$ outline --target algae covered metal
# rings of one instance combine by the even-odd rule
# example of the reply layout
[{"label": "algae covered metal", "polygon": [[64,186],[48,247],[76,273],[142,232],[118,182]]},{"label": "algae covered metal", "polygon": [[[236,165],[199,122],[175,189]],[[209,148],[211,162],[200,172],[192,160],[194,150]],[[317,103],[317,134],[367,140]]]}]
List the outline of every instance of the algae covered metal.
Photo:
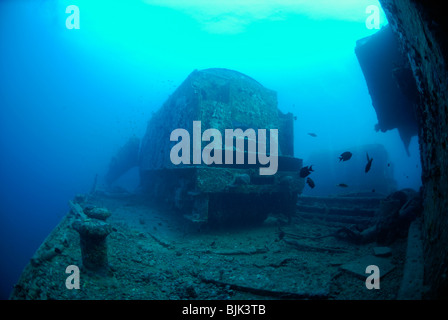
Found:
[{"label": "algae covered metal", "polygon": [[[288,215],[294,208],[298,193],[302,191],[305,180],[299,177],[299,172],[302,166],[302,159],[294,158],[293,137],[293,126],[294,116],[290,113],[284,114],[278,109],[276,92],[266,88],[253,79],[239,72],[226,69],[194,70],[152,117],[141,145],[139,164],[142,189],[150,198],[170,204],[183,212],[185,216],[194,221],[211,222],[220,224],[236,220],[242,223],[247,221],[260,220],[270,212],[279,211]],[[244,148],[235,148],[237,143],[229,145],[223,141],[221,149],[214,149],[214,153],[222,151],[224,157],[225,150],[235,151],[231,163],[227,162],[207,164],[202,161],[198,162],[194,160],[175,164],[170,156],[177,141],[169,140],[174,130],[181,128],[193,136],[199,122],[199,139],[208,128],[216,129],[224,137],[229,129],[236,130],[247,133],[251,130],[258,133],[264,130],[270,134],[265,140],[255,139],[249,135],[244,135]],[[266,163],[260,160],[261,153],[263,149],[267,156],[276,156],[276,167],[275,174],[261,174],[261,168],[266,168]],[[278,137],[275,151],[270,138],[274,129]],[[202,150],[210,142],[203,138],[198,142]],[[256,147],[255,155],[249,148],[251,144]],[[245,160],[238,164],[238,156]],[[192,159],[194,152],[187,151]],[[248,159],[252,157],[258,160],[252,162]]]}]

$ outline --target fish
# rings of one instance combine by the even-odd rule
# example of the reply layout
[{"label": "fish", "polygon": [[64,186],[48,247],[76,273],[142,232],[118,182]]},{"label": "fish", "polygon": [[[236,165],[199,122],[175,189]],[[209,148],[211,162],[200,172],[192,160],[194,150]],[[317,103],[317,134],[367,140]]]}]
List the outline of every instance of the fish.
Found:
[{"label": "fish", "polygon": [[317,134],[313,133],[308,133],[308,135],[310,135],[312,137],[317,137]]},{"label": "fish", "polygon": [[344,188],[347,188],[349,186],[347,184],[341,183],[337,185],[336,186]]},{"label": "fish", "polygon": [[343,152],[339,158],[340,161],[347,161],[352,157],[352,153],[347,151],[345,152]]},{"label": "fish", "polygon": [[370,169],[372,164],[373,158],[369,158],[368,152],[367,154],[366,152],[367,158],[367,163],[365,169],[365,173],[367,173]]},{"label": "fish", "polygon": [[303,178],[304,178],[311,174],[311,172],[315,172],[314,171],[312,168],[312,164],[311,166],[307,166],[303,167],[300,171],[300,177]]},{"label": "fish", "polygon": [[306,182],[312,189],[316,186],[315,185],[314,181],[310,178],[308,177],[306,181]]}]

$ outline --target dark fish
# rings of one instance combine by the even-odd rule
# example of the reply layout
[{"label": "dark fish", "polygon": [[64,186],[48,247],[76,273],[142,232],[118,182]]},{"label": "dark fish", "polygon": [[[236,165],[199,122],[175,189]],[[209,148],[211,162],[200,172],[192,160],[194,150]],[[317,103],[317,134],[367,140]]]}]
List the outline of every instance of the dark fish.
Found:
[{"label": "dark fish", "polygon": [[366,174],[370,169],[372,164],[373,158],[369,158],[368,153],[366,153],[367,157],[367,163],[365,169]]},{"label": "dark fish", "polygon": [[315,185],[314,181],[310,178],[308,177],[306,181],[307,184],[312,188],[316,187],[315,186]]},{"label": "dark fish", "polygon": [[340,161],[345,161],[349,160],[352,156],[352,153],[347,151],[347,152],[342,153],[340,157],[339,158]]},{"label": "dark fish", "polygon": [[310,135],[312,137],[317,137],[317,134],[313,133],[308,133],[308,135]]},{"label": "dark fish", "polygon": [[375,189],[372,189],[372,192],[375,192]]},{"label": "dark fish", "polygon": [[312,168],[312,164],[311,166],[307,166],[302,168],[300,171],[300,177],[303,178],[307,177],[307,176],[312,173],[311,172],[315,171]]},{"label": "dark fish", "polygon": [[335,186],[346,188],[348,187],[348,185],[343,183],[341,183]]}]

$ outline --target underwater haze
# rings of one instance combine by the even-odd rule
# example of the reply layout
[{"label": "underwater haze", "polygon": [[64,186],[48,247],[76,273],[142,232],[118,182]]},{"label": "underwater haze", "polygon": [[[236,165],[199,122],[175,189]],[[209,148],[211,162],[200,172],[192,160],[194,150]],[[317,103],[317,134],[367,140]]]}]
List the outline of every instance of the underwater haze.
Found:
[{"label": "underwater haze", "polygon": [[[77,194],[89,192],[97,173],[101,179],[107,171],[110,159],[131,136],[143,137],[150,117],[194,69],[227,68],[246,74],[277,93],[279,110],[297,115],[294,128],[294,156],[303,159],[306,166],[319,153],[323,157],[369,145],[383,145],[393,166],[397,189],[420,187],[420,159],[417,137],[412,138],[409,157],[396,129],[383,133],[374,130],[377,119],[365,80],[354,51],[356,41],[379,31],[366,26],[368,5],[380,6],[376,0],[323,1],[288,0],[266,1],[135,0],[121,1],[43,1],[0,1],[0,295],[6,300],[24,268],[36,250],[69,210],[67,203]],[[66,7],[75,4],[79,9],[80,29],[68,29]],[[132,191],[138,186],[138,175],[136,171],[128,175],[123,184]],[[318,185],[312,190],[305,185],[304,193],[317,195]],[[388,24],[382,12],[380,27]],[[325,184],[325,177],[320,176],[319,183]]]}]

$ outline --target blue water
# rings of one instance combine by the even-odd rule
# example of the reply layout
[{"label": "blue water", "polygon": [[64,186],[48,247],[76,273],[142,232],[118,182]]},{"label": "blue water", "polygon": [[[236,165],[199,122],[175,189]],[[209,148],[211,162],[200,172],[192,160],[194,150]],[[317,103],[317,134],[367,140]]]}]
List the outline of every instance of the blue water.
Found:
[{"label": "blue water", "polygon": [[[376,1],[329,1],[259,1],[256,5],[248,1],[245,6],[233,1],[216,1],[214,6],[192,0],[176,5],[174,1],[0,1],[0,298],[7,299],[15,282],[35,251],[68,210],[67,202],[76,194],[89,191],[96,174],[104,175],[111,157],[132,135],[143,137],[148,120],[174,90],[193,70],[217,67],[233,69],[248,75],[278,93],[279,109],[297,115],[294,136],[296,156],[305,159],[314,152],[321,150],[333,150],[370,143],[382,143],[388,151],[391,161],[396,164],[395,176],[399,188],[410,187],[417,189],[420,184],[418,144],[415,137],[410,146],[411,157],[407,157],[397,132],[377,133],[373,129],[377,121],[363,76],[354,52],[356,40],[377,32],[367,28],[365,8]],[[80,9],[80,29],[67,29],[65,8],[73,3]],[[308,131],[317,133],[319,140],[309,136]],[[382,14],[381,25],[388,23]]]}]

